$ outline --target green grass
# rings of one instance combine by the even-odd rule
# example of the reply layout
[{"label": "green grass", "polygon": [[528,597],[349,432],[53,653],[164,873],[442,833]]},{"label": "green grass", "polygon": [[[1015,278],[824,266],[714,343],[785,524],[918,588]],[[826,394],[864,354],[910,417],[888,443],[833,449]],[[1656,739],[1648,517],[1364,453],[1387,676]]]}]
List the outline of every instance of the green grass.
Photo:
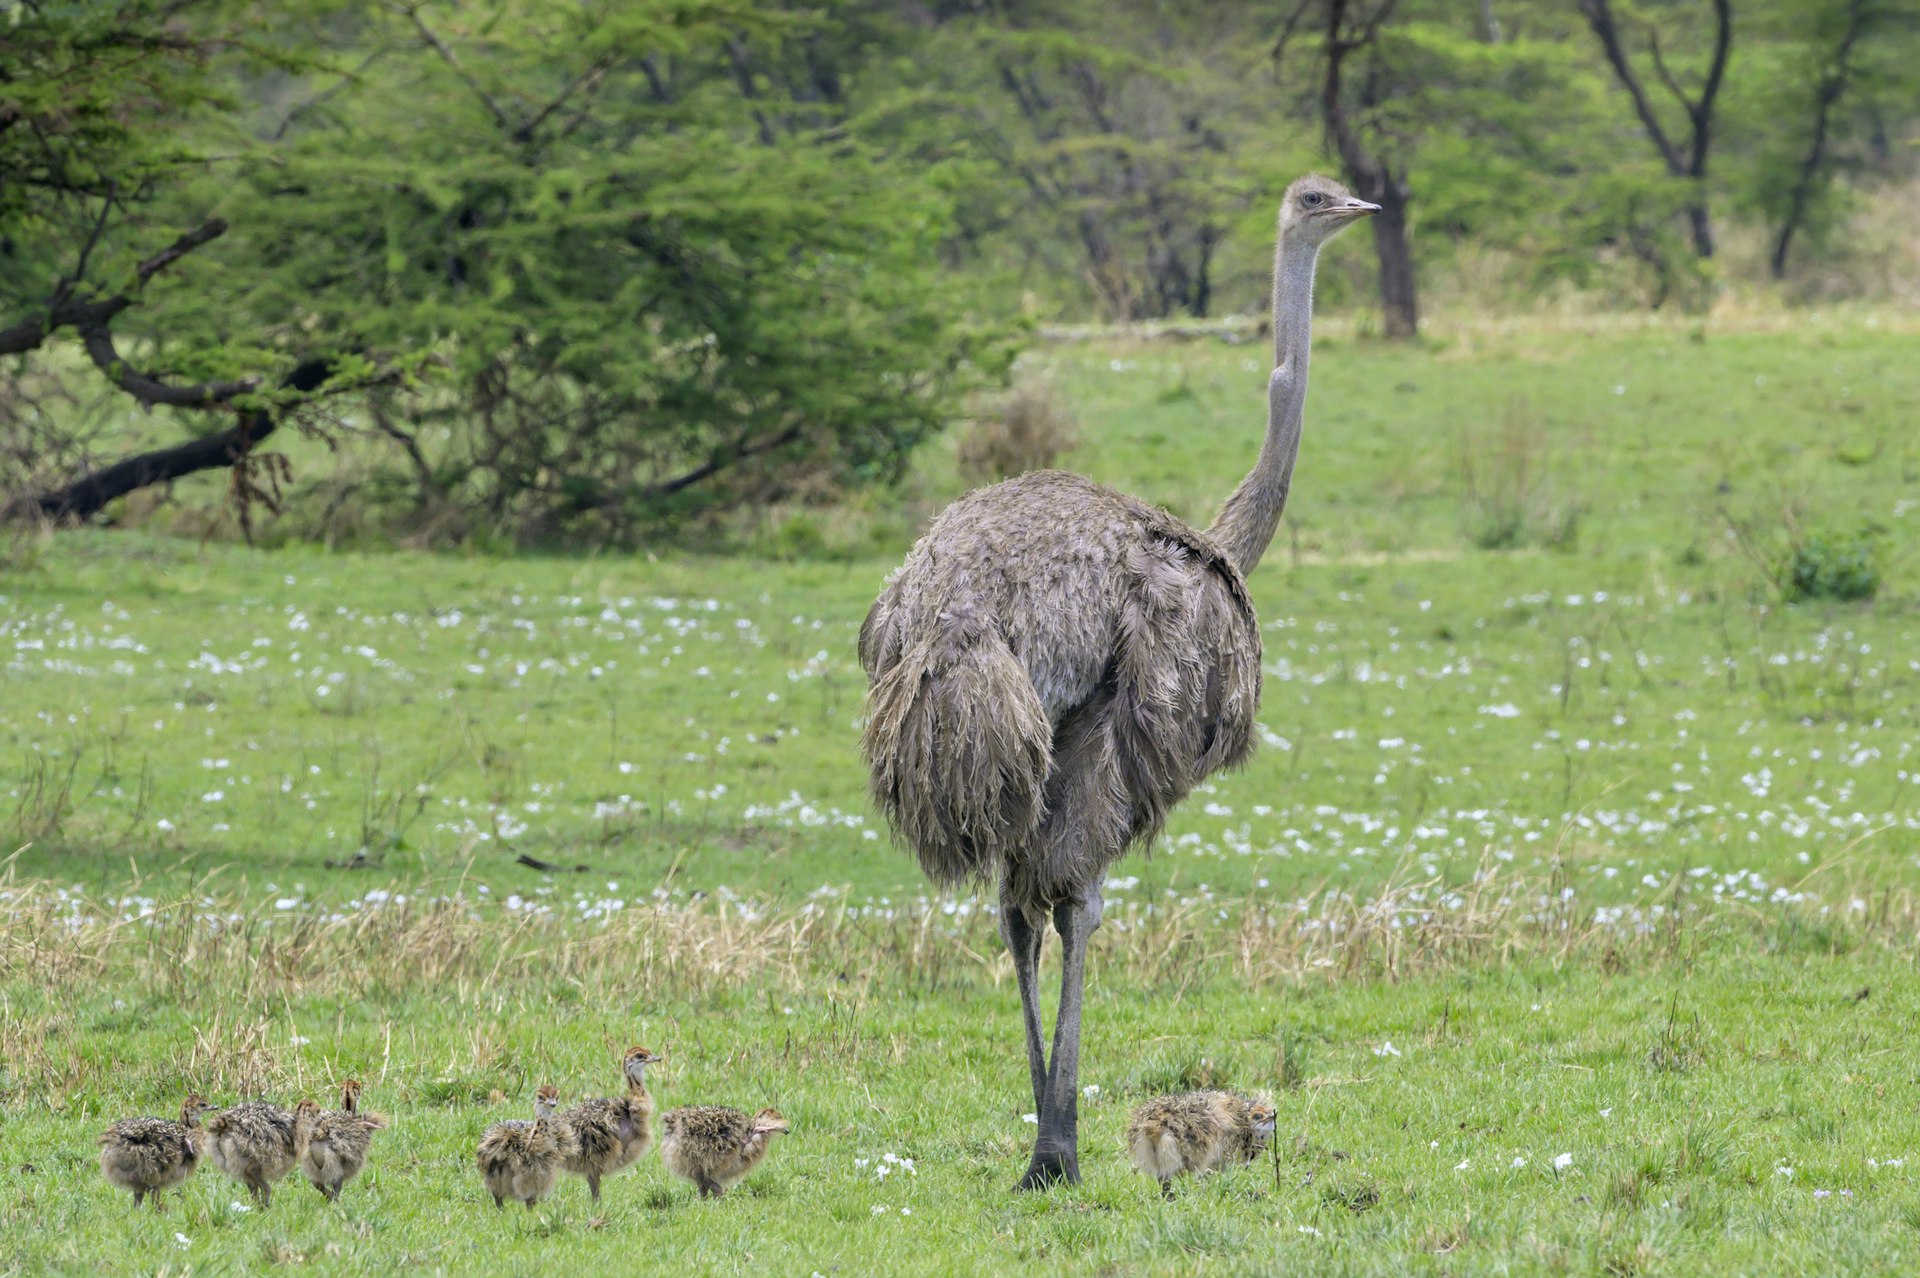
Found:
[{"label": "green grass", "polygon": [[[1787,331],[1695,334],[1680,328],[1485,331],[1412,351],[1333,340],[1316,352],[1310,420],[1289,524],[1251,583],[1267,629],[1263,749],[1181,808],[1153,857],[1116,866],[1089,1001],[1085,1186],[1037,1200],[1007,1194],[1028,1140],[1015,1000],[988,919],[928,891],[871,816],[854,745],[863,690],[853,633],[916,518],[955,492],[950,447],[931,451],[899,504],[811,514],[807,538],[770,533],[734,554],[491,558],[242,547],[100,531],[12,547],[0,588],[0,825],[17,851],[0,927],[0,1264],[19,1272],[327,1269],[525,1272],[757,1266],[769,1272],[1003,1272],[1015,1266],[1114,1272],[1803,1273],[1912,1268],[1920,1243],[1909,1053],[1919,792],[1912,521],[1920,517],[1920,454],[1908,418],[1920,375],[1896,326],[1829,317]],[[780,1104],[797,1129],[735,1199],[701,1204],[652,1162],[612,1183],[597,1216],[574,1182],[542,1213],[494,1214],[467,1162],[496,1087],[518,1108],[549,1077],[574,1096],[613,1085],[617,1049],[636,1038],[672,1052],[663,1099]],[[338,1211],[291,1185],[268,1214],[232,1212],[237,1187],[206,1171],[163,1221],[135,1215],[92,1169],[92,1137],[112,1117],[173,1108],[182,1087],[291,1096],[349,1071],[397,1122]],[[1257,347],[1059,347],[1029,357],[1082,420],[1074,466],[1203,521],[1249,460],[1260,430]],[[1280,1157],[1159,1203],[1119,1157],[1126,1104],[1198,1076],[1280,1091]],[[1783,605],[1760,565],[1786,553],[1788,512],[1803,531],[1876,525],[1885,583],[1872,603]],[[915,1158],[915,1174],[874,1175],[885,1153]]]}]

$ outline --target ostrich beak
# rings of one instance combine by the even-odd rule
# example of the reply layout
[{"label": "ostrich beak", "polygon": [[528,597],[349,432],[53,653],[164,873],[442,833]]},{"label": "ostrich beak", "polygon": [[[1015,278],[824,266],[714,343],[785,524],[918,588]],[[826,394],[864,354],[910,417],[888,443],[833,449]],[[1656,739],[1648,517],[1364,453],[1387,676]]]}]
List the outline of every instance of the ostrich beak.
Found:
[{"label": "ostrich beak", "polygon": [[1373,215],[1381,212],[1381,205],[1357,199],[1350,199],[1344,204],[1329,211],[1344,217],[1354,218]]}]

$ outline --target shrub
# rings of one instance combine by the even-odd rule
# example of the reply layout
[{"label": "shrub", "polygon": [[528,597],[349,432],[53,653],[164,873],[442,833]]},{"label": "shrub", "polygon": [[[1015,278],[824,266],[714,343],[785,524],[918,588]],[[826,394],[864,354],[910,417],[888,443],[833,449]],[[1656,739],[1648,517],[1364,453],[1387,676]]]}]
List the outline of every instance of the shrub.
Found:
[{"label": "shrub", "polygon": [[1775,574],[1783,598],[1789,602],[1820,599],[1856,601],[1874,598],[1881,583],[1876,530],[1867,525],[1852,533],[1821,533],[1794,538]]},{"label": "shrub", "polygon": [[977,420],[960,440],[958,459],[961,473],[970,483],[989,483],[1056,465],[1062,455],[1079,445],[1076,422],[1060,402],[1050,383],[1040,380],[1026,380],[1014,386],[998,413]]}]

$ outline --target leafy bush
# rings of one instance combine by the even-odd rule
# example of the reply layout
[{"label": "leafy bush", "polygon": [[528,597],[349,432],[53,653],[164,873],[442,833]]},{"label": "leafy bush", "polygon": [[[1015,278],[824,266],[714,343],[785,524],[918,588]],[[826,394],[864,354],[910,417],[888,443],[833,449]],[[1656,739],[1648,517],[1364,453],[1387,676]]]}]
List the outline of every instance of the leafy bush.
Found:
[{"label": "leafy bush", "polygon": [[1870,600],[1877,594],[1882,578],[1878,557],[1877,530],[1867,525],[1851,533],[1818,533],[1795,539],[1781,561],[1776,576],[1783,598],[1790,602],[1822,599],[1844,601]]}]

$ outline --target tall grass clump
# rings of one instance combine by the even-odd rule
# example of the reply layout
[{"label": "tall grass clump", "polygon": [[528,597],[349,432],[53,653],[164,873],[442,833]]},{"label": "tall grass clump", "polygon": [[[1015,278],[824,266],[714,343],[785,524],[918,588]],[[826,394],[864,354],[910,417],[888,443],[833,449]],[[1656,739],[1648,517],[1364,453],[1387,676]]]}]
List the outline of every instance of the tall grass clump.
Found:
[{"label": "tall grass clump", "polygon": [[1545,426],[1533,418],[1523,401],[1511,405],[1504,421],[1492,430],[1463,430],[1459,441],[1458,468],[1462,489],[1462,513],[1465,535],[1472,544],[1484,550],[1509,550],[1531,545],[1566,551],[1577,543],[1582,509],[1559,494],[1551,477]]}]

